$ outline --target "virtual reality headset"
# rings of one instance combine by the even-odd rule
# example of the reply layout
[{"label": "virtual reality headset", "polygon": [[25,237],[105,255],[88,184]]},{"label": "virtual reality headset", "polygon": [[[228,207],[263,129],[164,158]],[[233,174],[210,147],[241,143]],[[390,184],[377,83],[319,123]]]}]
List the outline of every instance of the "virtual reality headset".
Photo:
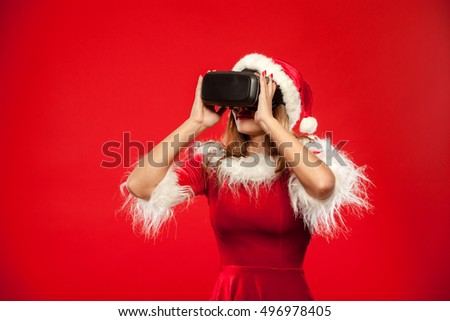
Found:
[{"label": "virtual reality headset", "polygon": [[[260,91],[260,83],[259,76],[248,70],[242,71],[231,71],[209,72],[203,77],[201,97],[205,105],[231,107],[238,107],[257,108]],[[274,95],[271,108],[273,108],[280,104],[284,104],[282,94],[278,84]],[[270,78],[266,77],[266,81],[268,82]]]}]

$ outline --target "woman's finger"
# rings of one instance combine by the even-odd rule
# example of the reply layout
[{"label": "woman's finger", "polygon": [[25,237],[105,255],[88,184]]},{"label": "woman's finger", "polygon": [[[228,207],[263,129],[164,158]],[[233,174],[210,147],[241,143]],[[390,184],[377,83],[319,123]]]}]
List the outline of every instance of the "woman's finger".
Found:
[{"label": "woman's finger", "polygon": [[274,91],[273,88],[273,74],[270,74],[269,78],[268,89],[268,97],[272,98],[273,96]]},{"label": "woman's finger", "polygon": [[199,112],[202,116],[203,114],[203,107],[202,109],[203,102],[201,96],[202,83],[203,79],[202,75],[200,75],[198,79],[198,83],[197,84],[195,98],[194,103],[195,107]]},{"label": "woman's finger", "polygon": [[200,96],[202,84],[203,77],[200,75],[198,79],[198,81],[196,89],[196,96]]},{"label": "woman's finger", "polygon": [[265,77],[266,75],[266,71],[263,71],[260,76],[260,93],[264,96],[266,95],[267,91],[267,86]]}]

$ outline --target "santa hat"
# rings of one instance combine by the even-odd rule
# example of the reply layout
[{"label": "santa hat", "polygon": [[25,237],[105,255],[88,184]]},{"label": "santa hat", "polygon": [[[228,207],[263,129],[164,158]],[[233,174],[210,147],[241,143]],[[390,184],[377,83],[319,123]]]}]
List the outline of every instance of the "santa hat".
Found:
[{"label": "santa hat", "polygon": [[279,59],[270,58],[258,53],[253,53],[245,56],[236,63],[232,70],[235,71],[241,71],[244,69],[251,69],[260,72],[266,71],[268,75],[273,73],[273,78],[279,86],[284,99],[287,114],[289,118],[289,125],[291,131],[302,115],[302,119],[299,128],[300,132],[308,134],[312,134],[316,131],[318,124],[316,119],[312,115],[312,93],[309,84],[304,81],[300,73],[292,66],[286,62]]}]

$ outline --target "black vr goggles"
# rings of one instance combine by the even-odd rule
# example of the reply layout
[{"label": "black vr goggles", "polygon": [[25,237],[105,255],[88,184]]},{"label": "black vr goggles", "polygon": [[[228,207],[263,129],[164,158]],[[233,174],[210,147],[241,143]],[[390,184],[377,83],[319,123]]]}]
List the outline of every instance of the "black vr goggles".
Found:
[{"label": "black vr goggles", "polygon": [[[201,97],[205,105],[232,107],[240,107],[257,108],[260,89],[259,75],[254,74],[251,70],[247,70],[235,72],[235,71],[209,72],[203,77]],[[279,86],[277,84],[277,88],[274,94],[272,105],[273,108],[280,104],[284,104],[282,94]],[[268,82],[270,78],[266,77],[266,81]]]}]

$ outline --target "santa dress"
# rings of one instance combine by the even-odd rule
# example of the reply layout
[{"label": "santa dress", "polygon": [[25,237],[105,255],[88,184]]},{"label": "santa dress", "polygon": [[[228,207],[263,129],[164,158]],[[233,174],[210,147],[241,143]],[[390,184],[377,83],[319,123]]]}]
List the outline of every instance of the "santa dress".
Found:
[{"label": "santa dress", "polygon": [[[335,175],[336,183],[333,194],[325,200],[318,200],[309,195],[305,190],[291,168],[287,168],[280,173],[275,173],[274,158],[257,153],[246,157],[234,157],[223,160],[218,166],[202,166],[202,163],[214,163],[214,154],[203,142],[187,148],[169,168],[168,173],[154,191],[150,200],[137,199],[134,208],[135,215],[139,215],[144,228],[150,232],[156,232],[174,213],[174,207],[199,195],[205,195],[208,199],[210,220],[215,236],[220,256],[220,271],[209,300],[313,300],[313,296],[308,286],[303,268],[303,262],[312,234],[331,236],[339,227],[342,207],[347,205],[357,209],[370,209],[365,188],[368,181],[363,172],[364,168],[355,166],[346,153],[339,152],[340,159],[329,161],[328,165]],[[326,162],[326,142],[316,137],[317,144],[309,149]],[[224,184],[217,185],[217,175],[221,176]]]}]

